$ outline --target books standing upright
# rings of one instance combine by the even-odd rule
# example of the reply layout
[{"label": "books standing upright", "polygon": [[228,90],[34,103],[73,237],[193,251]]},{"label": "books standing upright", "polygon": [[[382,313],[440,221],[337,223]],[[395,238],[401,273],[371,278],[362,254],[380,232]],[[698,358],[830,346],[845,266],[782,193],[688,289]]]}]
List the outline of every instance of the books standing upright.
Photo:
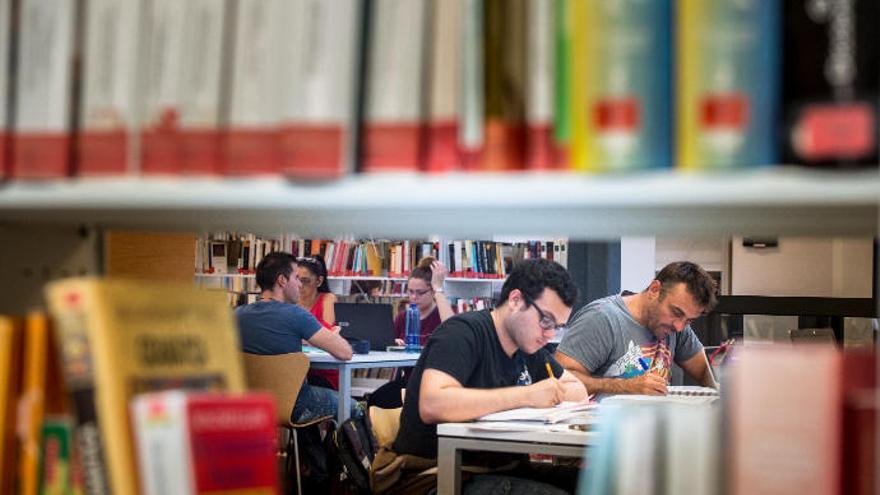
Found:
[{"label": "books standing upright", "polygon": [[137,482],[127,403],[137,393],[174,388],[239,392],[245,389],[233,316],[223,294],[173,284],[87,278],[77,278],[53,282],[47,286],[46,293],[62,351],[65,379],[76,417],[78,446],[82,451],[86,493],[106,493],[109,486],[113,493],[137,493]]}]

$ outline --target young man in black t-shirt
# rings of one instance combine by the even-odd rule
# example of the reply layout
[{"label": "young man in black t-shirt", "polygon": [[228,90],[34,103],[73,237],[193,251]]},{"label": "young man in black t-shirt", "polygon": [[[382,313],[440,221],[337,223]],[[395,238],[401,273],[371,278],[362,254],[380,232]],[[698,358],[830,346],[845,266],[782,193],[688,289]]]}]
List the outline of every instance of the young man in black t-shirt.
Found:
[{"label": "young man in black t-shirt", "polygon": [[[469,421],[498,411],[522,407],[550,407],[562,401],[579,401],[587,397],[587,391],[580,381],[561,367],[544,347],[568,319],[577,296],[577,288],[562,265],[543,259],[523,261],[514,267],[504,285],[496,309],[458,315],[442,323],[428,341],[414,369],[407,386],[399,433],[394,444],[394,452],[432,458],[437,456],[436,423]],[[548,377],[547,364],[552,368],[553,377]]]}]

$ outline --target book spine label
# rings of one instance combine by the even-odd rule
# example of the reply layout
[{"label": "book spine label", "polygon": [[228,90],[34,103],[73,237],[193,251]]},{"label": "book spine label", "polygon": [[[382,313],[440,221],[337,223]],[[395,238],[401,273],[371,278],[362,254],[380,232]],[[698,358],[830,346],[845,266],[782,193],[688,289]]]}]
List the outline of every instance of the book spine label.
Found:
[{"label": "book spine label", "polygon": [[775,0],[756,2],[739,2],[684,0],[676,4],[677,57],[677,166],[685,169],[724,168],[772,164],[776,159],[775,131],[779,86],[779,2]]}]

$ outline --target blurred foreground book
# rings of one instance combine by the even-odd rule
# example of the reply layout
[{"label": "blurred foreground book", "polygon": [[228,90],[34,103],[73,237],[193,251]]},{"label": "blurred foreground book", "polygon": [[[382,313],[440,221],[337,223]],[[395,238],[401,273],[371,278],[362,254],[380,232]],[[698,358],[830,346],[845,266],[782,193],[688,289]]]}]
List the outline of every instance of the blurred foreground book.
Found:
[{"label": "blurred foreground book", "polygon": [[65,380],[76,422],[76,443],[82,455],[86,493],[137,493],[137,480],[128,411],[129,400],[137,393],[175,388],[202,390],[242,392],[244,388],[237,333],[232,313],[223,294],[173,284],[79,278],[53,282],[46,287],[46,294],[60,344]]}]

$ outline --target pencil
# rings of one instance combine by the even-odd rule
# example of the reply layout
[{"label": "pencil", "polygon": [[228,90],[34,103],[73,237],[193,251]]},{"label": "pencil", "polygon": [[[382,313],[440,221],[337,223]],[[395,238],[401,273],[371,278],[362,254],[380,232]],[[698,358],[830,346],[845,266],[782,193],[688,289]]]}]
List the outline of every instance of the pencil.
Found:
[{"label": "pencil", "polygon": [[552,368],[549,362],[550,361],[545,361],[546,368],[548,373],[548,377],[551,378],[555,378]]}]

